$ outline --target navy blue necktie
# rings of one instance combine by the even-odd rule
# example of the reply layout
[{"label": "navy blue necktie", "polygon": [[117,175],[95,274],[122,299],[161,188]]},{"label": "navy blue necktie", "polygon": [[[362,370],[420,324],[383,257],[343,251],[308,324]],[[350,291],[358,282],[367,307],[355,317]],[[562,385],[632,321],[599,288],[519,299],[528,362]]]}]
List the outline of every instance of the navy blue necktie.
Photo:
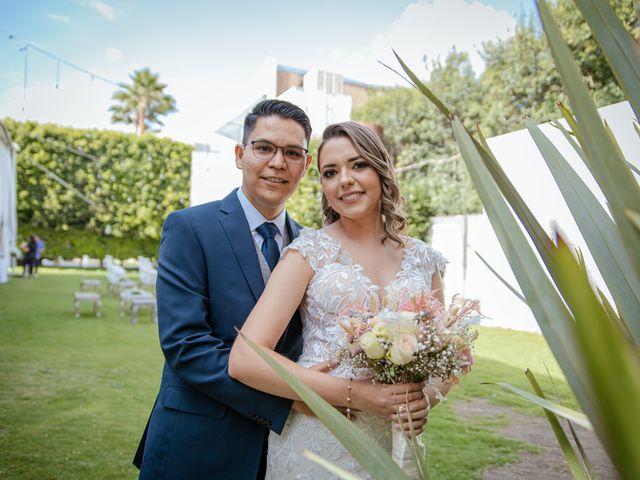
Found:
[{"label": "navy blue necktie", "polygon": [[261,251],[271,270],[273,271],[279,259],[280,255],[279,248],[275,240],[275,236],[278,231],[277,227],[274,223],[266,222],[259,226],[256,230],[264,240],[261,249]]}]

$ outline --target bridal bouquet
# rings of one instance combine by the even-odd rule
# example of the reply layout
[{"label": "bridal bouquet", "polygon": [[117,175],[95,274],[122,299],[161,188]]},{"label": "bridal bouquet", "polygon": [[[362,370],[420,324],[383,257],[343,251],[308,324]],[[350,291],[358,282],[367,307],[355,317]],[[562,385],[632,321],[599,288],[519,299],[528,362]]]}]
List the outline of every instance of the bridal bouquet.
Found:
[{"label": "bridal bouquet", "polygon": [[[467,372],[473,363],[471,344],[477,337],[477,331],[469,328],[480,321],[479,301],[466,299],[459,295],[454,296],[448,309],[432,295],[422,295],[396,310],[385,307],[378,311],[352,312],[342,318],[340,325],[346,333],[346,345],[339,353],[340,362],[349,366],[354,373],[364,369],[376,382],[387,384],[408,383],[428,383],[434,378],[455,383],[460,375]],[[396,429],[393,436],[393,457],[409,473],[414,471],[403,432]]]},{"label": "bridal bouquet", "polygon": [[433,296],[422,295],[408,304],[401,305],[398,311],[384,308],[377,312],[355,312],[344,317],[340,323],[346,334],[346,348],[340,352],[340,360],[355,369],[367,369],[375,381],[386,384],[428,382],[431,377],[437,377],[445,381],[455,381],[462,373],[466,373],[473,362],[471,346],[478,332],[469,328],[481,318],[478,300],[465,299],[459,295],[454,296],[451,305],[447,308]]}]

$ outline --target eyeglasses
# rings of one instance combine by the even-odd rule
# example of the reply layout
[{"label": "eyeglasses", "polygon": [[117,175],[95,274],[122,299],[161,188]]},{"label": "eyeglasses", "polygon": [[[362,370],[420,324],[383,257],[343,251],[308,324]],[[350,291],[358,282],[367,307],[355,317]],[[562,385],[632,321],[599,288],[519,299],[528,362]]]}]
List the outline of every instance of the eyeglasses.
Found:
[{"label": "eyeglasses", "polygon": [[[306,148],[289,146],[283,147],[277,146],[265,140],[250,141],[252,151],[255,157],[262,160],[269,161],[275,157],[278,149],[281,149],[285,160],[288,164],[295,165],[299,165],[303,163],[308,152]],[[245,148],[248,144],[244,144]]]}]

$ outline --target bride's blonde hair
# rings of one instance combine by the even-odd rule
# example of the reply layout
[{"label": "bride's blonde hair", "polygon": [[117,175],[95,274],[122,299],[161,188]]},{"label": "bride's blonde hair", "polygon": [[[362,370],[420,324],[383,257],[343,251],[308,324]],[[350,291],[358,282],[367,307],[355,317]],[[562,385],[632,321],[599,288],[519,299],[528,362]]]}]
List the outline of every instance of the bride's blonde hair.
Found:
[{"label": "bride's blonde hair", "polygon": [[[379,137],[369,128],[355,122],[348,121],[330,125],[324,130],[322,141],[318,149],[318,169],[320,169],[320,160],[323,147],[329,140],[339,137],[346,137],[360,156],[377,172],[381,182],[381,211],[385,235],[382,240],[391,239],[401,247],[405,247],[401,237],[405,230],[406,224],[405,202],[400,191],[389,155]],[[322,203],[323,215],[325,224],[330,224],[341,218],[339,214],[332,208],[323,192],[322,197]]]}]

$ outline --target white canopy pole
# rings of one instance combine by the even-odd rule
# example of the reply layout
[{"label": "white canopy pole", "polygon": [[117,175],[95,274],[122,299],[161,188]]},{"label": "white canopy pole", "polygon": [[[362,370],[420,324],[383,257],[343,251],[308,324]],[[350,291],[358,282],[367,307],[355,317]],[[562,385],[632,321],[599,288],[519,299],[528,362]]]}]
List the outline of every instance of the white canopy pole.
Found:
[{"label": "white canopy pole", "polygon": [[16,249],[17,222],[16,171],[16,153],[17,149],[12,142],[9,133],[5,126],[0,121],[0,284],[4,283],[8,281],[8,270],[11,266],[11,255]]}]

